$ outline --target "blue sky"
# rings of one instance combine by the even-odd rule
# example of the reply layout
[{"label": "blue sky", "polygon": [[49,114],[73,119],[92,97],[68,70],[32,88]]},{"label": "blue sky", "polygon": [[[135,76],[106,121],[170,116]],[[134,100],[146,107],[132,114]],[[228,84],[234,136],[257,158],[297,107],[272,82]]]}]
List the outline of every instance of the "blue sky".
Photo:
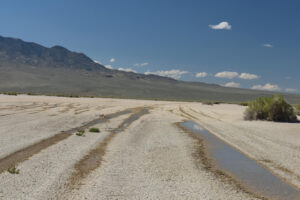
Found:
[{"label": "blue sky", "polygon": [[294,0],[206,0],[102,0],[51,0],[46,1],[34,0],[2,0],[0,10],[0,35],[20,38],[26,41],[32,41],[50,47],[56,45],[61,45],[71,50],[81,52],[109,67],[122,70],[132,70],[142,73],[154,73],[189,81],[197,81],[237,87],[300,93],[300,28],[299,24],[300,14],[300,1]]}]

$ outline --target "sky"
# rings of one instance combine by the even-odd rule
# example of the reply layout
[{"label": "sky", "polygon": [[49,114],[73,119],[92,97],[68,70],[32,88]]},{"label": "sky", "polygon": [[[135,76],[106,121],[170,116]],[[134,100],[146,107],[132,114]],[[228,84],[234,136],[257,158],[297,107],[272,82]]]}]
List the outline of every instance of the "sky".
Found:
[{"label": "sky", "polygon": [[26,41],[31,41],[50,47],[57,45],[63,46],[73,51],[84,53],[94,60],[110,68],[148,74],[157,74],[187,81],[195,81],[220,84],[226,86],[295,93],[300,93],[300,11],[300,1],[295,0],[153,0],[12,0],[1,0],[0,15],[0,36],[20,38]]}]

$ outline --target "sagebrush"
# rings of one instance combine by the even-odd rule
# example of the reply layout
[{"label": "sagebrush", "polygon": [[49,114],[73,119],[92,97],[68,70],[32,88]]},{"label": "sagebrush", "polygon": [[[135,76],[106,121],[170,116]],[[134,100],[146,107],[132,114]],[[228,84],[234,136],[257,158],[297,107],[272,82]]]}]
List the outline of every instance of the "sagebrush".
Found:
[{"label": "sagebrush", "polygon": [[89,132],[94,132],[99,133],[100,132],[99,128],[91,128],[90,127]]},{"label": "sagebrush", "polygon": [[243,117],[247,120],[264,120],[280,122],[293,122],[297,121],[297,119],[295,111],[291,105],[287,103],[281,95],[275,95],[271,97],[261,97],[255,100],[248,103],[248,107],[245,112]]}]

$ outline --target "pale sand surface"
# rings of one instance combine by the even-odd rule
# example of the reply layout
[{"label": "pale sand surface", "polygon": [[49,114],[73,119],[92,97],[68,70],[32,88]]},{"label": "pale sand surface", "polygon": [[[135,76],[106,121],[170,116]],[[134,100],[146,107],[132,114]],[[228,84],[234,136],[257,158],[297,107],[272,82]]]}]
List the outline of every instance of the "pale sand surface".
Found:
[{"label": "pale sand surface", "polygon": [[74,165],[92,149],[100,143],[131,114],[125,114],[93,127],[100,127],[101,133],[86,133],[85,138],[74,135],[43,150],[16,166],[20,170],[20,174],[14,175],[5,172],[0,175],[0,199],[255,199],[232,185],[222,180],[196,163],[195,159],[192,155],[193,151],[198,148],[195,140],[177,128],[174,123],[191,118],[202,125],[216,135],[238,149],[269,168],[276,174],[280,175],[300,188],[300,124],[294,124],[252,121],[243,121],[243,112],[245,107],[234,105],[225,104],[210,106],[194,103],[132,100],[89,98],[71,98],[21,95],[17,96],[10,96],[0,95],[0,158],[60,132],[79,126],[96,118],[100,115],[112,113],[130,108],[149,107],[150,113],[133,122],[130,126],[115,136],[108,144],[101,165],[82,180],[79,188],[71,191],[67,191],[68,179],[74,170]]}]

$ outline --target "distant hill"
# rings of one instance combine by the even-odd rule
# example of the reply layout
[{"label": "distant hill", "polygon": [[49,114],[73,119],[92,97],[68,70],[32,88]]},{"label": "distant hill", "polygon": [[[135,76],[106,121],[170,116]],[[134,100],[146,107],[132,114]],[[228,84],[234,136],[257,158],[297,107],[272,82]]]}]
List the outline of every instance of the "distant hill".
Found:
[{"label": "distant hill", "polygon": [[[185,82],[155,75],[147,75],[108,69],[102,65],[95,62],[83,53],[72,52],[65,48],[60,46],[56,46],[49,48],[30,42],[25,42],[19,39],[9,38],[0,36],[0,92],[13,92],[42,94],[63,95],[76,95],[123,98],[150,99],[170,100],[193,101],[211,101],[234,102],[241,102],[250,100],[260,96],[271,95],[275,93],[247,89],[231,88],[219,86],[219,85],[196,82]],[[300,103],[300,95],[292,94],[284,94],[285,98],[292,103]]]}]

